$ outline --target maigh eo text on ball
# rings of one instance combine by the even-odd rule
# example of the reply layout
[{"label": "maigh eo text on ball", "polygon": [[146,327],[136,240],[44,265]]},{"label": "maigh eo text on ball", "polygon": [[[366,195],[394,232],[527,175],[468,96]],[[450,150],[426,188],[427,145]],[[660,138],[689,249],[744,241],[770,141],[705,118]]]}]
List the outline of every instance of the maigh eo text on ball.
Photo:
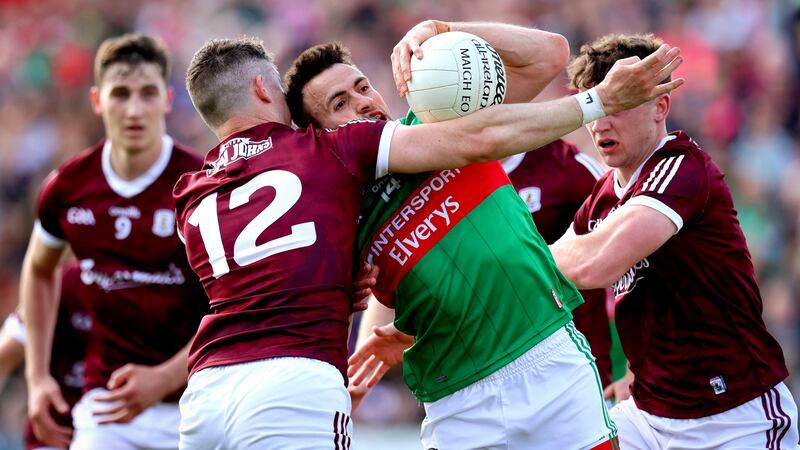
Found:
[{"label": "maigh eo text on ball", "polygon": [[[496,51],[491,46],[485,45],[480,40],[472,39],[472,42],[479,53],[480,59],[481,69],[483,73],[483,80],[492,81],[492,65],[497,77],[496,83],[494,83],[495,89],[494,95],[492,98],[491,83],[484,83],[482,89],[480,103],[481,108],[491,105],[499,104],[503,102],[505,93],[505,76],[503,63]],[[462,64],[462,79],[463,91],[470,91],[473,79],[467,47],[460,49]],[[460,107],[462,112],[468,112],[470,107],[469,103],[471,99],[471,95],[462,95]],[[488,59],[491,55],[491,61]]]}]

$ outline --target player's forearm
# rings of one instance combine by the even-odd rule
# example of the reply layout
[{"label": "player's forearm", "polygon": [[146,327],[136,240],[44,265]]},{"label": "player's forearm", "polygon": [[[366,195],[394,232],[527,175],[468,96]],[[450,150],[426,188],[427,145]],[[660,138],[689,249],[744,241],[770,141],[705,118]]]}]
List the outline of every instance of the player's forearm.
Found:
[{"label": "player's forearm", "polygon": [[155,367],[163,376],[165,382],[164,389],[164,396],[185,386],[188,378],[188,356],[191,345],[191,341],[168,360],[161,364]]},{"label": "player's forearm", "polygon": [[395,317],[394,310],[383,305],[373,296],[369,300],[369,304],[367,309],[362,314],[357,337],[356,348],[369,337],[372,332],[374,327],[385,325],[393,321]]},{"label": "player's forearm", "polygon": [[560,63],[566,64],[566,59],[569,53],[568,42],[564,36],[542,30],[501,23],[469,22],[447,22],[449,31],[461,31],[477,35],[486,40],[500,54],[506,68],[521,68],[545,61],[549,61],[556,65]]},{"label": "player's forearm", "polygon": [[581,126],[583,115],[576,99],[568,97],[546,102],[491,106],[468,116],[448,121],[409,127],[398,127],[393,135],[389,157],[389,168],[391,172],[413,173],[439,169],[462,167],[472,163],[497,160],[519,153],[542,147]]},{"label": "player's forearm", "polygon": [[499,23],[458,22],[449,24],[449,30],[472,33],[484,39],[498,52],[505,66],[508,80],[508,87],[505,103],[528,102],[539,94],[558,74],[562,72],[568,63],[570,51],[567,39],[559,34],[537,29]]},{"label": "player's forearm", "polygon": [[59,301],[58,292],[59,288],[55,271],[50,271],[35,269],[27,258],[23,266],[20,284],[20,297],[23,320],[27,331],[27,338],[25,346],[26,360],[26,377],[30,380],[49,374],[49,367],[51,355],[52,343]]}]

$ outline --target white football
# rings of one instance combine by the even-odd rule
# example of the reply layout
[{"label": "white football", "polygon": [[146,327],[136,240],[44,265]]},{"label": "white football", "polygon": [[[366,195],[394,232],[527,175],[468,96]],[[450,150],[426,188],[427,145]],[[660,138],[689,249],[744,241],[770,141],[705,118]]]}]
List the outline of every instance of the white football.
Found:
[{"label": "white football", "polygon": [[410,64],[411,75],[406,98],[410,108],[420,120],[427,123],[448,120],[467,115],[487,106],[502,103],[506,93],[506,76],[503,63],[497,52],[483,39],[470,33],[460,32],[447,32],[432,37],[422,43],[423,59],[412,56]]}]

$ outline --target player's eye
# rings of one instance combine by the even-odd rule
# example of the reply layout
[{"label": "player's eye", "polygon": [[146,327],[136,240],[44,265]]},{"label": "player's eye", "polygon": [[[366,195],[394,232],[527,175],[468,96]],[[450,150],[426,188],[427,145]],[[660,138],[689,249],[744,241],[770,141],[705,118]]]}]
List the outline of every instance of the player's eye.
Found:
[{"label": "player's eye", "polygon": [[333,108],[334,110],[335,111],[339,111],[343,106],[344,108],[345,102],[342,100],[340,100],[335,103]]},{"label": "player's eye", "polygon": [[126,89],[112,89],[110,93],[110,96],[114,98],[121,99],[125,99],[129,97],[130,95],[130,91]]},{"label": "player's eye", "polygon": [[360,92],[364,93],[365,92],[369,91],[370,87],[368,84],[365,84],[360,87]]}]

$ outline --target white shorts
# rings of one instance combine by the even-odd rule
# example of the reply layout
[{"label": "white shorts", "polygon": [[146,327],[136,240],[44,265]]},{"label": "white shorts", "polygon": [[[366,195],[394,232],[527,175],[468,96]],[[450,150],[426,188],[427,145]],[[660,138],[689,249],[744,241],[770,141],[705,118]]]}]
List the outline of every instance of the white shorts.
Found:
[{"label": "white shorts", "polygon": [[94,450],[103,449],[126,450],[173,450],[178,448],[178,427],[180,419],[178,406],[174,403],[158,403],[144,410],[130,422],[125,424],[109,424],[97,425],[97,418],[91,414],[96,411],[110,408],[111,403],[95,401],[95,397],[108,393],[106,389],[96,388],[86,393],[74,407],[72,413],[75,430],[70,450]]},{"label": "white shorts", "polygon": [[352,430],[350,398],[339,370],[327,363],[315,359],[283,357],[203,369],[192,376],[180,401],[181,418],[180,431],[180,448],[187,450],[219,450],[238,449],[261,450],[346,450],[350,448]]},{"label": "white shorts", "polygon": [[524,354],[487,377],[435,402],[424,404],[427,415],[422,424],[421,441],[425,449],[451,450],[483,449],[570,450],[597,448],[616,436],[616,429],[609,416],[603,397],[601,381],[587,342],[571,322]]},{"label": "white shorts", "polygon": [[698,450],[703,449],[739,450],[750,449],[798,449],[797,408],[791,394],[783,382],[753,400],[721,413],[695,419],[675,419],[656,416],[640,410],[631,397],[620,403],[611,410],[612,417],[618,426],[620,446],[621,450],[670,449]]}]

